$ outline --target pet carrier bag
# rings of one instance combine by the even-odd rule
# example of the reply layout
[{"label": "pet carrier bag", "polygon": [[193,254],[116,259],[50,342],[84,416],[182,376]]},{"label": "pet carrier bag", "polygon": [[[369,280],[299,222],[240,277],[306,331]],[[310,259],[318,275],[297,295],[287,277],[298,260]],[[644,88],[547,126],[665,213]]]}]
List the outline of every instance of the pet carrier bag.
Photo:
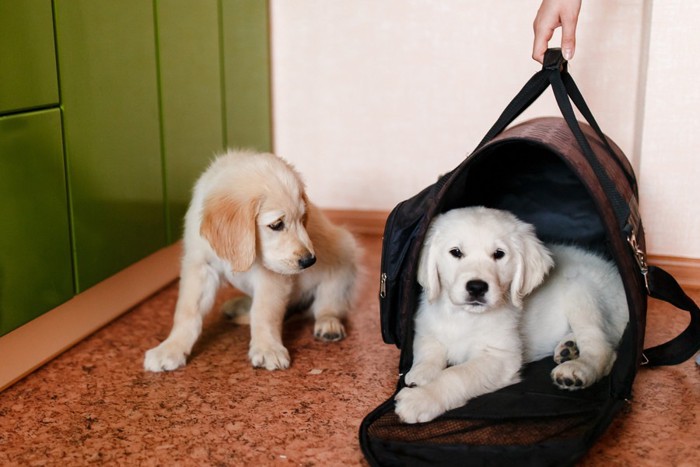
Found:
[{"label": "pet carrier bag", "polygon": [[[618,146],[602,133],[568,71],[560,50],[549,49],[542,67],[513,99],[473,153],[456,168],[413,197],[395,206],[385,225],[381,263],[380,304],[381,331],[385,342],[401,348],[397,393],[365,417],[360,428],[360,445],[370,465],[571,465],[582,457],[630,398],[632,385],[639,366],[673,365],[688,360],[700,347],[700,310],[666,271],[646,264],[644,234],[637,202],[637,184],[632,168]],[[609,376],[581,391],[563,391],[553,386],[549,374],[555,364],[551,357],[524,366],[521,383],[478,397],[428,423],[403,424],[394,411],[394,397],[404,385],[403,375],[412,368],[413,319],[421,289],[416,280],[420,250],[430,222],[438,214],[454,208],[479,205],[511,211],[521,219],[534,225],[541,240],[574,243],[606,255],[616,264],[623,279],[629,311],[629,323],[618,346],[618,357]],[[669,343],[643,350],[647,295],[664,300],[692,314],[689,327]],[[563,118],[538,118],[505,129],[551,85]],[[575,104],[588,124],[577,122],[571,102]]]}]

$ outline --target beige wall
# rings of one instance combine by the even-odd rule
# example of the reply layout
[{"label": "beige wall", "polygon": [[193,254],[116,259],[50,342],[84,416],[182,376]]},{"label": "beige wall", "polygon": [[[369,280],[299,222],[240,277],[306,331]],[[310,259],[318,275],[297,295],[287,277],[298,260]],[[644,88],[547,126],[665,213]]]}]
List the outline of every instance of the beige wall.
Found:
[{"label": "beige wall", "polygon": [[[387,210],[434,181],[438,174],[453,168],[476,145],[510,99],[540,66],[531,59],[532,23],[540,0],[440,0],[271,0],[275,151],[295,164],[305,176],[312,198],[323,207]],[[640,0],[584,0],[578,35],[578,49],[570,69],[603,129],[620,145],[636,166],[642,185],[642,205],[651,253],[700,258],[700,202],[692,186],[699,174],[700,160],[689,153],[700,137],[694,123],[700,99],[692,84],[693,51],[698,52],[700,41],[694,40],[691,27],[700,20],[700,4],[677,0],[651,3]],[[524,117],[559,113],[549,91]],[[669,86],[664,78],[672,70],[689,70]]]},{"label": "beige wall", "polygon": [[700,37],[697,26],[700,21],[700,3],[680,0],[658,0],[653,2],[652,18],[649,37],[648,68],[644,90],[644,120],[639,136],[642,152],[640,182],[642,187],[641,196],[650,251],[672,255],[700,258],[700,89],[698,85],[700,73]]}]

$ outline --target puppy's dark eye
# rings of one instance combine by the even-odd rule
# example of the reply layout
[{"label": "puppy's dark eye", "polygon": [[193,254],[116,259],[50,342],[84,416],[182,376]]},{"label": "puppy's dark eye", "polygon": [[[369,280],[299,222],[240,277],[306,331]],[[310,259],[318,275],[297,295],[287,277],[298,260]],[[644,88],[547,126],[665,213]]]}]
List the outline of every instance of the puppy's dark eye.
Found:
[{"label": "puppy's dark eye", "polygon": [[452,248],[449,252],[452,256],[458,259],[462,258],[463,256],[463,255],[462,251],[458,248],[454,247],[456,248]]},{"label": "puppy's dark eye", "polygon": [[268,225],[269,228],[274,231],[279,231],[283,230],[285,225],[283,221],[282,220],[278,220],[273,223]]},{"label": "puppy's dark eye", "polygon": [[493,256],[494,260],[498,260],[503,258],[504,257],[506,253],[502,250],[501,249],[497,249],[493,254]]}]

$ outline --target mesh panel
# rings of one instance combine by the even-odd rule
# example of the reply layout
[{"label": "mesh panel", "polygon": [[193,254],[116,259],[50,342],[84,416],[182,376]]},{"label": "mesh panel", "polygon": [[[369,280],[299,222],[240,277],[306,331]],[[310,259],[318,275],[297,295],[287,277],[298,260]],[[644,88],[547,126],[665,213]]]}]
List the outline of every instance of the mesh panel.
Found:
[{"label": "mesh panel", "polygon": [[402,423],[393,411],[389,411],[378,419],[369,427],[368,434],[372,437],[380,440],[412,443],[455,444],[478,446],[507,446],[535,444],[554,439],[562,440],[580,438],[589,430],[594,418],[588,413],[565,416],[503,420],[453,419],[444,417],[428,423],[411,425]]}]

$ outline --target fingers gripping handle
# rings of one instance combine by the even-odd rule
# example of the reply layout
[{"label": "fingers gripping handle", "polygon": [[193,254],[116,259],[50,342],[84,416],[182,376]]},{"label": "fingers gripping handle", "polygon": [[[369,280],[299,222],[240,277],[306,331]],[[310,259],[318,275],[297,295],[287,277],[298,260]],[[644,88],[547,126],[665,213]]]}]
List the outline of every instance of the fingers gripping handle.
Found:
[{"label": "fingers gripping handle", "polygon": [[567,60],[563,56],[561,48],[549,48],[545,53],[543,63],[543,70],[557,70],[561,73],[567,72]]}]

